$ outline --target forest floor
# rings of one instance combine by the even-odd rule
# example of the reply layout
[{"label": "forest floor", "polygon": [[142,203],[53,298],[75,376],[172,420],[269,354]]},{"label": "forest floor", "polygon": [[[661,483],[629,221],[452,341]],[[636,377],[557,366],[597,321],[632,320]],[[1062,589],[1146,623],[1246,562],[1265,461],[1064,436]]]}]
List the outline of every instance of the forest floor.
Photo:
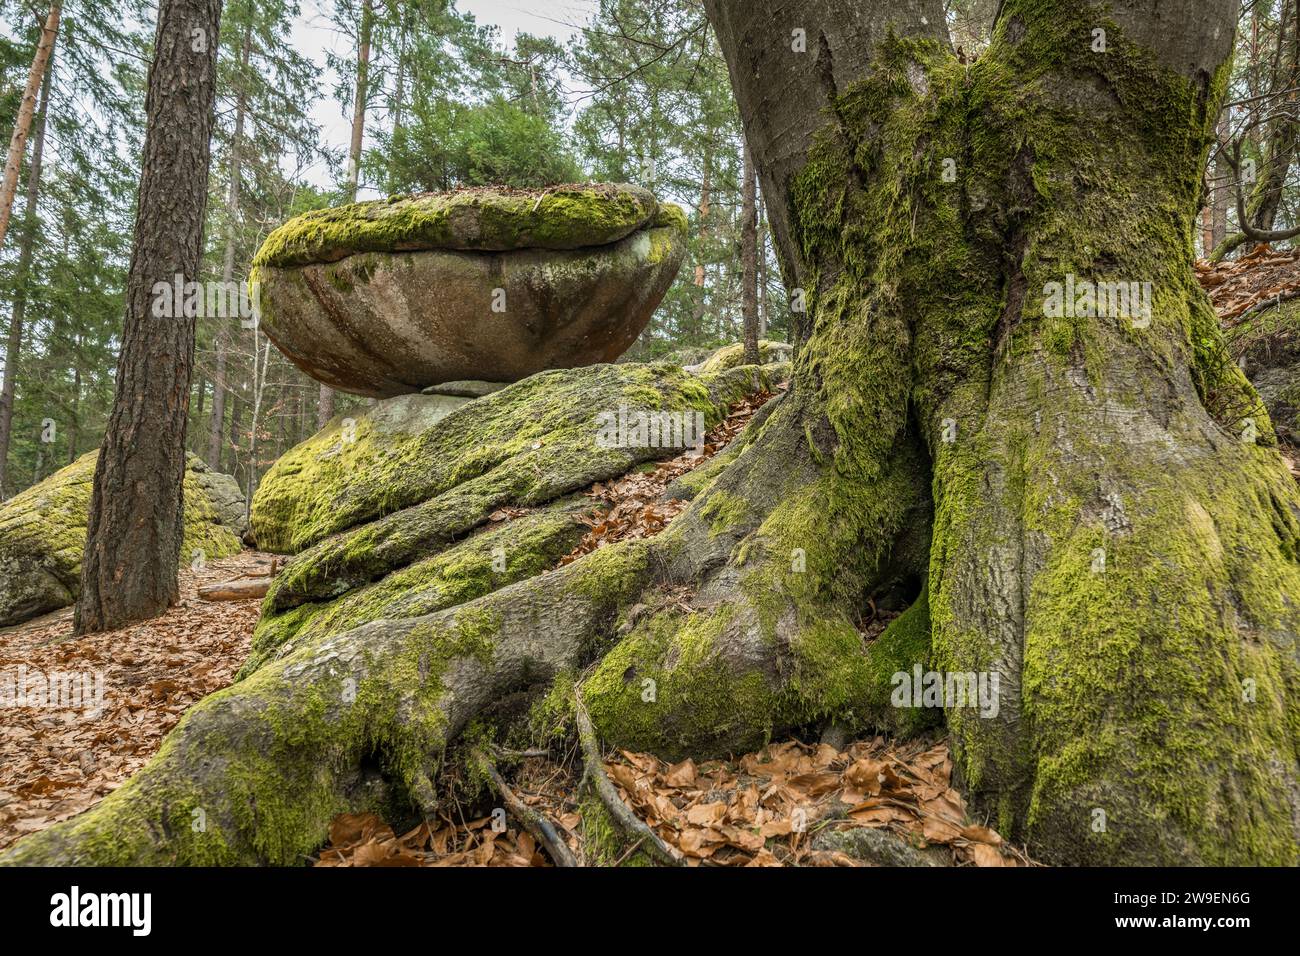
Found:
[{"label": "forest floor", "polygon": [[[606,756],[604,768],[624,803],[655,832],[682,866],[870,866],[862,852],[847,853],[821,837],[859,829],[887,833],[890,846],[883,851],[876,843],[869,855],[881,861],[905,857],[913,865],[1010,867],[1034,864],[1021,849],[1009,845],[994,830],[969,819],[964,800],[951,783],[952,762],[946,740],[916,740],[897,745],[880,736],[850,743],[844,750],[787,739],[734,759],[668,764],[649,754],[620,751]],[[535,838],[510,815],[469,815],[459,806],[398,836],[382,819],[368,813],[335,818],[329,842],[314,861],[316,866],[551,866]],[[591,861],[591,850],[578,809],[582,762],[576,748],[562,755],[540,754],[524,757],[509,776],[512,793],[551,823],[582,866]],[[623,856],[636,852],[638,839]]]},{"label": "forest floor", "polygon": [[72,631],[72,608],[66,608],[0,631],[0,680],[16,681],[18,691],[49,700],[45,688],[65,674],[90,693],[75,693],[77,707],[60,709],[47,706],[6,706],[0,729],[0,849],[24,835],[80,813],[120,785],[156,753],[164,738],[188,707],[206,695],[227,686],[247,656],[261,601],[209,602],[197,598],[196,588],[246,574],[266,574],[273,556],[247,550],[196,570],[184,565],[180,573],[181,602],[159,618],[113,631],[78,637]]},{"label": "forest floor", "polygon": [[1223,325],[1229,328],[1237,323],[1248,313],[1286,302],[1300,294],[1300,249],[1273,249],[1269,244],[1257,244],[1235,259],[1212,265],[1206,261],[1198,261],[1195,268],[1198,280],[1209,296]]}]

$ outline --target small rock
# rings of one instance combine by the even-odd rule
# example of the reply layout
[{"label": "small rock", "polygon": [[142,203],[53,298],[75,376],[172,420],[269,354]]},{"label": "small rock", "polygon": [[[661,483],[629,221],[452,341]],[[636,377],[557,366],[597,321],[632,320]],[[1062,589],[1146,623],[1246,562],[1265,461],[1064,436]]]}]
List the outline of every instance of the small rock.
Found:
[{"label": "small rock", "polygon": [[506,387],[509,383],[474,380],[458,380],[430,386],[422,390],[422,394],[474,398],[482,397]]},{"label": "small rock", "polygon": [[901,837],[888,830],[858,827],[850,829],[827,829],[817,834],[812,843],[813,849],[834,852],[842,852],[848,856],[877,866],[896,867],[934,867],[951,865],[947,851],[937,847],[917,848],[912,846]]}]

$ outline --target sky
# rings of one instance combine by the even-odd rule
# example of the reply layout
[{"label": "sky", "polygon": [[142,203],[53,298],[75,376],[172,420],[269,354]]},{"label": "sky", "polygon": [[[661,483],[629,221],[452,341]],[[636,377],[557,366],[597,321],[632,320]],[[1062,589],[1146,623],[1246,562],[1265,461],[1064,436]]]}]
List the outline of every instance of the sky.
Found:
[{"label": "sky", "polygon": [[[457,0],[456,9],[472,14],[480,24],[500,26],[502,40],[511,47],[516,32],[523,31],[536,35],[549,35],[566,44],[595,10],[597,0]],[[324,10],[328,10],[328,0],[302,0],[302,15],[292,31],[297,50],[318,64],[324,72],[321,87],[325,91],[332,90],[337,78],[326,66],[326,52],[346,56],[349,41],[334,30]],[[311,117],[320,127],[326,145],[345,152],[350,139],[350,108],[346,111],[328,93],[313,106]],[[322,165],[306,172],[306,178],[319,188],[330,185],[325,169]],[[359,198],[373,198],[377,193],[363,188]]]}]

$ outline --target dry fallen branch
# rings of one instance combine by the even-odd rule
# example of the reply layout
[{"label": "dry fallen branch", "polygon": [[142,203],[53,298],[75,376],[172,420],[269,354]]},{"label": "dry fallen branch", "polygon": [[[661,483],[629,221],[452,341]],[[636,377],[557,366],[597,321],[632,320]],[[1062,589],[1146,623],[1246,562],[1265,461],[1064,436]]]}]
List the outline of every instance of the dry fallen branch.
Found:
[{"label": "dry fallen branch", "polygon": [[273,577],[248,577],[233,579],[201,587],[197,591],[198,598],[208,601],[238,601],[262,598],[268,593]]},{"label": "dry fallen branch", "polygon": [[481,751],[475,751],[475,758],[505,803],[505,807],[546,850],[557,867],[579,867],[578,861],[552,823],[546,817],[523,802],[504,781],[491,758]]}]

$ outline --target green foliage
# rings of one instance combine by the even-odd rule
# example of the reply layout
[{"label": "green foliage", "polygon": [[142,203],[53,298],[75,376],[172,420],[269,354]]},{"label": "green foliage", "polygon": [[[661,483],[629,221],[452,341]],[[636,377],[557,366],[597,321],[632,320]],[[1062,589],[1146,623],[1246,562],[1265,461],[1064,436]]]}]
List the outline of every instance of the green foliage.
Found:
[{"label": "green foliage", "polygon": [[[588,92],[581,98],[572,127],[579,156],[595,179],[638,183],[690,210],[688,261],[629,356],[638,361],[654,360],[682,346],[719,346],[741,339],[740,217],[742,168],[740,123],[725,64],[700,6],[678,0],[601,0],[571,53],[570,68]],[[766,319],[768,336],[775,337],[789,329],[789,313],[778,270],[762,227],[760,253],[764,268],[759,310]]]},{"label": "green foliage", "polygon": [[[49,102],[43,125],[39,108],[20,172],[18,194],[5,243],[0,249],[0,299],[6,332],[17,301],[25,302],[25,320],[19,351],[2,374],[15,380],[13,436],[7,451],[8,471],[1,495],[34,484],[98,444],[112,390],[116,334],[120,328],[138,169],[129,157],[138,154],[143,102],[142,54],[152,34],[140,25],[149,22],[144,3],[134,0],[111,6],[83,0],[65,1],[59,33],[48,70]],[[40,31],[30,8],[16,4],[0,6],[4,39],[0,51],[0,126],[10,132]],[[27,208],[26,195],[36,143],[43,140],[45,148],[35,208]],[[22,249],[31,250],[25,268]]]},{"label": "green foliage", "polygon": [[464,105],[448,101],[417,105],[411,125],[402,128],[391,138],[385,160],[388,187],[400,191],[441,191],[463,186],[504,184],[515,187],[543,187],[582,179],[582,173],[566,146],[561,132],[544,118],[497,96],[482,104]]}]

